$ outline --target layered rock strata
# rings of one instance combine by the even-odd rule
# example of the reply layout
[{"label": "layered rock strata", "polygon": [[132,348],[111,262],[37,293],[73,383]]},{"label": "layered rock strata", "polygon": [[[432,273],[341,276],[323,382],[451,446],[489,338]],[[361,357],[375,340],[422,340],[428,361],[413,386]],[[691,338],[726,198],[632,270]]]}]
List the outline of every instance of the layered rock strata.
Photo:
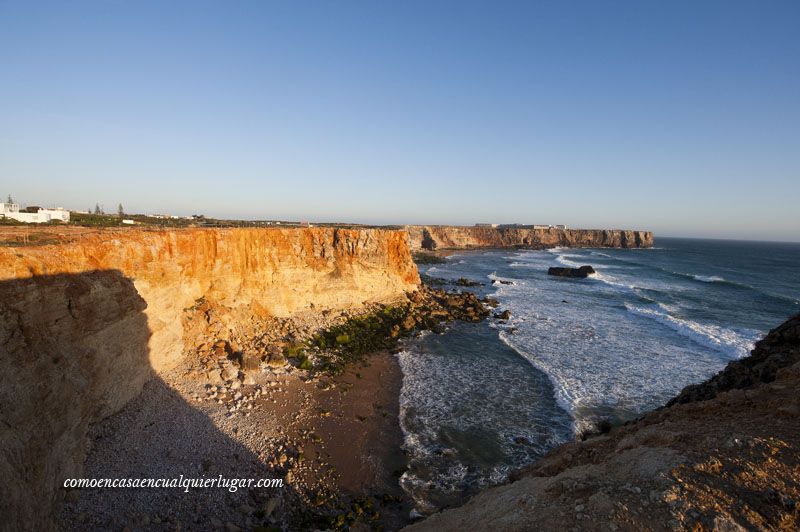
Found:
[{"label": "layered rock strata", "polygon": [[150,331],[149,353],[151,366],[158,371],[175,367],[184,351],[181,313],[202,298],[222,307],[237,308],[244,307],[258,315],[284,317],[305,311],[317,312],[360,308],[366,302],[388,302],[416,288],[419,282],[417,270],[411,259],[406,234],[401,231],[370,229],[303,228],[299,229],[209,229],[163,231],[112,231],[89,234],[68,244],[36,247],[0,248],[0,280],[19,279],[58,274],[78,274],[95,270],[113,270],[130,279],[147,306],[145,313]]},{"label": "layered rock strata", "polygon": [[569,247],[649,248],[653,246],[653,233],[648,231],[619,230],[567,229],[550,228],[541,229],[510,227],[454,226],[416,226],[405,226],[409,234],[411,248],[415,251],[420,250],[486,248],[525,248],[540,249],[560,246]]}]

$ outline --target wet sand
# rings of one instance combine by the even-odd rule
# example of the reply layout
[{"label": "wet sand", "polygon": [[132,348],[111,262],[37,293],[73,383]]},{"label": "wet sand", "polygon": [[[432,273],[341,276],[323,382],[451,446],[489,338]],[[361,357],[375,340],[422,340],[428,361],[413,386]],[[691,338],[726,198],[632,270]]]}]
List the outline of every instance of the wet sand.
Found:
[{"label": "wet sand", "polygon": [[339,488],[354,495],[376,490],[399,495],[397,476],[392,474],[406,464],[400,448],[403,442],[403,436],[398,423],[399,409],[399,396],[402,379],[399,366],[394,356],[387,353],[378,353],[370,357],[364,365],[349,368],[345,374],[333,380],[335,387],[319,390],[313,399],[321,417],[317,421],[318,433],[326,445],[320,449],[339,473]]},{"label": "wet sand", "polygon": [[349,366],[343,374],[335,377],[323,377],[309,389],[308,384],[289,383],[286,393],[295,400],[308,393],[306,403],[299,417],[293,418],[294,410],[286,406],[283,419],[287,421],[289,439],[304,441],[303,454],[309,466],[297,472],[300,480],[312,490],[326,489],[346,498],[370,496],[379,501],[387,501],[382,508],[381,522],[387,530],[397,529],[408,522],[408,514],[412,507],[399,485],[399,478],[408,463],[402,449],[403,435],[399,425],[399,395],[403,376],[395,356],[386,351],[368,355],[362,363]]}]

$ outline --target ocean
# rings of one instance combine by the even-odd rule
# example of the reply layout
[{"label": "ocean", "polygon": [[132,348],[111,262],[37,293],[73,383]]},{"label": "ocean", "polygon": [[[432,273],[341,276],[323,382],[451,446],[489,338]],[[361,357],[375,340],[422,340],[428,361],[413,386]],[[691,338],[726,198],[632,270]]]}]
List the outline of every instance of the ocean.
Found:
[{"label": "ocean", "polygon": [[[409,465],[400,482],[422,514],[458,504],[485,486],[504,481],[512,470],[535,460],[556,445],[573,439],[602,420],[622,423],[664,403],[687,385],[708,379],[732,360],[746,356],[756,340],[800,310],[800,244],[658,238],[653,249],[577,249],[470,251],[448,256],[447,263],[420,267],[423,274],[451,281],[462,277],[485,284],[468,289],[498,299],[498,311],[509,310],[512,318],[504,323],[494,318],[479,324],[455,323],[443,334],[426,333],[406,343],[398,358],[403,374],[400,415]],[[591,264],[598,273],[586,279],[564,279],[546,275],[549,266],[577,266]]]}]

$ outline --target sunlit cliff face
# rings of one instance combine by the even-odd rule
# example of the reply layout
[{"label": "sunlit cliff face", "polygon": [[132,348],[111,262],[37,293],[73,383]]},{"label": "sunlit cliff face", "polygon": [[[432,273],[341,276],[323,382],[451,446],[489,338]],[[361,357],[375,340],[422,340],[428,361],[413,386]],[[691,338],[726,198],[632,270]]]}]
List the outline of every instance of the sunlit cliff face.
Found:
[{"label": "sunlit cliff face", "polygon": [[467,226],[407,226],[411,249],[485,248],[526,247],[539,248],[560,246],[583,247],[645,248],[653,246],[653,233],[648,231],[572,229],[541,229]]},{"label": "sunlit cliff face", "polygon": [[224,307],[251,307],[253,312],[262,315],[288,316],[303,311],[343,310],[360,307],[366,302],[387,302],[417,288],[420,278],[410,255],[407,234],[403,231],[373,229],[293,228],[289,229],[196,229],[165,231],[131,230],[87,234],[68,244],[36,247],[0,248],[0,280],[27,278],[41,275],[72,274],[95,270],[115,270],[130,279],[147,306],[145,312],[152,335],[149,343],[150,361],[156,371],[176,366],[183,350],[180,316],[183,309],[190,307],[201,297]]}]

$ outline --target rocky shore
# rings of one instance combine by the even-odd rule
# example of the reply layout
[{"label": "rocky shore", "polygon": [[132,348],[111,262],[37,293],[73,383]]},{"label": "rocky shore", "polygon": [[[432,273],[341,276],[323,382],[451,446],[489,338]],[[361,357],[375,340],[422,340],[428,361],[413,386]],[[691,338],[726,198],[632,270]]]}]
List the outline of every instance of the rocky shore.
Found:
[{"label": "rocky shore", "polygon": [[473,498],[462,507],[443,511],[407,528],[411,530],[455,531],[468,529],[526,530],[532,527],[547,530],[796,530],[800,525],[800,395],[800,314],[780,325],[757,344],[750,357],[732,363],[719,374],[701,385],[689,386],[665,406],[621,427],[604,426],[584,440],[562,445],[531,466],[517,473],[510,483],[489,489]]},{"label": "rocky shore", "polygon": [[347,313],[298,317],[231,320],[203,299],[184,311],[183,322],[191,346],[179,367],[148,383],[140,396],[115,415],[92,427],[89,437],[93,444],[85,464],[85,476],[100,478],[203,476],[282,478],[283,488],[251,489],[230,493],[224,490],[117,490],[87,489],[67,491],[59,520],[65,530],[124,528],[131,530],[222,529],[230,531],[269,527],[298,529],[363,527],[397,529],[407,523],[410,507],[398,485],[399,472],[405,467],[397,410],[401,376],[391,350],[405,337],[426,329],[438,329],[451,320],[479,321],[490,315],[486,305],[472,294],[424,287],[392,305],[374,305],[364,313]]}]

